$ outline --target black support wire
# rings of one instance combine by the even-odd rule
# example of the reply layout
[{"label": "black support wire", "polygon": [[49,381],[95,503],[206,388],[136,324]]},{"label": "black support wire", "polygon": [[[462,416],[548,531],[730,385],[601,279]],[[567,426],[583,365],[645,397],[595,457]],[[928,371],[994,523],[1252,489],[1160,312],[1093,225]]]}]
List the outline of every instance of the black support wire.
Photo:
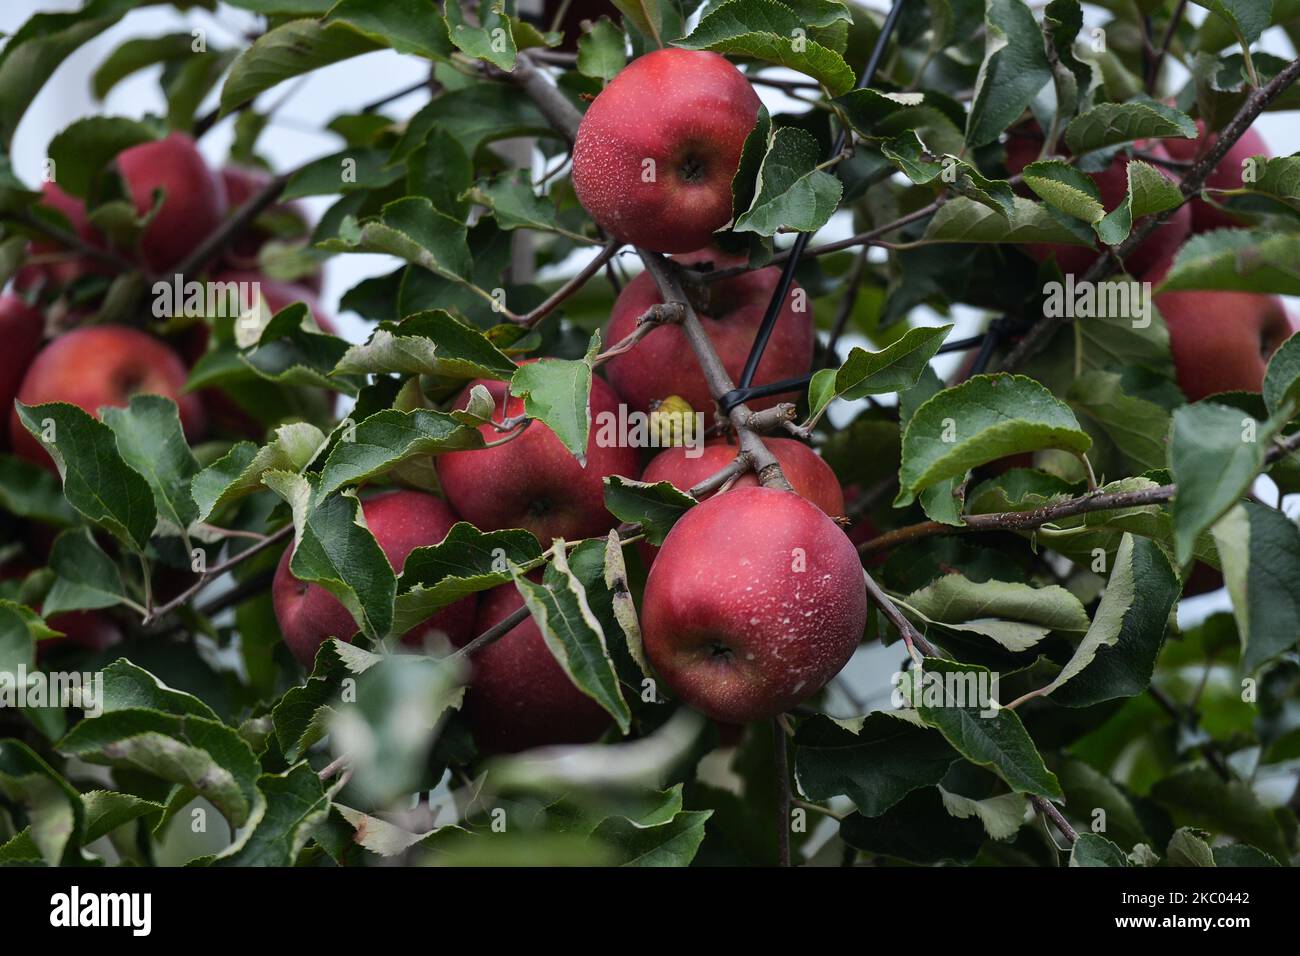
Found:
[{"label": "black support wire", "polygon": [[[759,397],[751,386],[785,299],[789,292],[797,266],[810,238],[812,233],[802,232],[797,235],[786,260],[779,280],[768,306],[736,388],[718,400],[724,415],[751,397]],[[893,0],[866,67],[859,78],[856,88],[868,87],[874,79],[906,0]],[[837,157],[844,149],[847,142],[848,130],[842,126],[829,158]]]}]

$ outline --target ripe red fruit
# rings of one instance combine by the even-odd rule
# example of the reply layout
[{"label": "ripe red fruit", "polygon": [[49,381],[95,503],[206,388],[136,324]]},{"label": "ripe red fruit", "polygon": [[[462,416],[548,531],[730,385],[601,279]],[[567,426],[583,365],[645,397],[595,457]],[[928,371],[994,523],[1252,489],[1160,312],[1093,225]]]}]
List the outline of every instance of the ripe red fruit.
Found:
[{"label": "ripe red fruit", "polygon": [[[465,697],[464,710],[480,751],[487,753],[510,753],[545,745],[588,742],[597,738],[611,722],[608,713],[572,683],[548,648],[536,623],[530,616],[492,644],[476,652],[472,660],[473,675]],[[480,634],[507,617],[524,604],[522,597],[513,583],[496,588],[482,595],[474,634]]]},{"label": "ripe red fruit", "polygon": [[[765,436],[764,443],[774,455],[795,492],[815,504],[831,517],[841,517],[845,511],[843,491],[831,467],[809,446],[795,439]],[[641,480],[647,482],[668,481],[681,490],[687,491],[694,485],[716,473],[732,461],[740,449],[720,438],[707,442],[705,448],[692,450],[681,446],[665,449],[647,465]],[[757,486],[759,482],[754,471],[747,471],[732,482],[731,489]]]},{"label": "ripe red fruit", "polygon": [[[187,376],[184,364],[176,353],[160,341],[136,329],[115,324],[77,328],[51,341],[33,360],[19,388],[17,398],[28,406],[58,401],[71,403],[94,415],[103,406],[125,407],[134,394],[158,394],[176,401],[187,438],[194,441],[203,433],[205,422],[203,407],[196,396],[182,393]],[[10,429],[14,453],[53,470],[53,462],[40,444],[21,423],[15,410],[11,412]]]},{"label": "ripe red fruit", "polygon": [[[1251,127],[1234,144],[1206,178],[1204,186],[1210,189],[1237,189],[1243,187],[1243,162],[1257,156],[1271,156],[1268,146],[1257,131]],[[1190,201],[1192,233],[1201,233],[1215,229],[1239,227],[1242,223],[1230,214],[1214,207],[1200,198]],[[1195,140],[1173,139],[1163,141],[1172,158],[1193,162],[1217,141],[1217,134],[1206,135],[1203,121],[1197,120],[1197,127],[1201,137]]]},{"label": "ripe red fruit", "polygon": [[4,343],[3,352],[0,356],[0,400],[6,410],[12,409],[20,385],[29,367],[40,348],[44,330],[44,318],[40,311],[29,306],[19,296],[8,294],[0,296],[0,342]]},{"label": "ripe red fruit", "polygon": [[[272,592],[275,613],[287,646],[302,666],[310,667],[321,644],[331,637],[349,641],[357,631],[357,624],[342,603],[320,585],[301,581],[288,570],[293,549],[286,549],[276,570]],[[422,492],[399,490],[379,494],[362,502],[362,510],[367,525],[395,571],[400,572],[411,550],[440,543],[459,518],[441,499]],[[442,632],[451,643],[462,643],[471,637],[477,600],[471,595],[439,611],[403,636],[403,642],[420,647],[435,632]]]},{"label": "ripe red fruit", "polygon": [[741,723],[781,714],[815,693],[845,666],[863,636],[867,607],[862,568],[854,547],[835,523],[813,504],[798,495],[765,487],[746,487],[713,497],[688,511],[670,531],[649,574],[643,597],[641,623],[646,656],[668,687],[690,705],[716,720]]},{"label": "ripe red fruit", "polygon": [[[1275,350],[1293,334],[1295,328],[1279,296],[1233,291],[1208,290],[1160,292],[1152,298],[1168,328],[1178,384],[1191,401],[1219,392],[1237,390],[1256,392],[1261,390],[1267,362]],[[1156,285],[1163,279],[1171,264],[1166,260],[1142,278]]]},{"label": "ripe red fruit", "polygon": [[162,205],[140,239],[140,256],[143,263],[154,272],[162,272],[177,265],[220,225],[227,208],[227,198],[222,180],[210,170],[190,137],[179,133],[173,133],[163,139],[130,148],[118,156],[117,165],[139,213],[144,214],[153,208],[155,190],[164,190],[165,196]]},{"label": "ripe red fruit", "polygon": [[[1132,251],[1125,265],[1130,275],[1141,275],[1161,259],[1172,256],[1189,234],[1192,214],[1185,203],[1170,218]],[[1054,256],[1062,273],[1082,275],[1101,253],[1101,246],[1094,250],[1081,246],[1046,244],[1032,244],[1021,247],[1034,261],[1043,262]],[[1037,161],[1044,139],[1037,126],[1032,124],[1009,131],[1006,146],[1006,164],[1009,175],[1019,174],[1027,164]],[[1120,153],[1103,172],[1091,174],[1100,194],[1102,203],[1108,212],[1114,210],[1122,201],[1127,193],[1127,169],[1128,157]],[[1150,141],[1137,144],[1140,148],[1159,158],[1170,158],[1160,142]],[[1167,169],[1156,167],[1170,180],[1178,178]]]},{"label": "ripe red fruit", "polygon": [[[608,380],[633,409],[648,413],[651,403],[675,394],[687,400],[696,411],[704,412],[706,424],[713,421],[714,402],[700,367],[694,360],[685,334],[679,325],[666,325],[649,332],[633,349],[607,362],[606,369]],[[708,308],[699,311],[701,322],[733,382],[738,380],[780,275],[780,268],[770,266],[711,283]],[[807,297],[797,283],[792,283],[755,376],[755,386],[803,376],[811,365],[815,336],[813,316]],[[617,299],[603,338],[612,345],[634,331],[638,319],[647,309],[663,301],[651,276],[644,271],[629,282]],[[711,258],[718,267],[732,266],[738,261],[704,250],[682,258],[688,264]],[[756,411],[792,399],[788,396],[775,396],[746,403]]]},{"label": "ripe red fruit", "polygon": [[573,153],[573,184],[580,202],[600,227],[621,240],[662,253],[687,252],[709,244],[713,233],[732,220],[731,182],[737,170],[744,142],[756,122],[760,101],[745,77],[720,54],[671,48],[653,51],[633,61],[613,79],[589,107],[578,130]]},{"label": "ripe red fruit", "polygon": [[[618,522],[604,507],[604,476],[617,475],[635,479],[640,475],[639,455],[634,448],[617,445],[606,447],[597,444],[596,418],[604,412],[617,415],[620,398],[602,379],[593,378],[590,396],[591,427],[584,468],[548,427],[533,421],[521,435],[496,447],[446,453],[434,458],[443,493],[458,513],[481,530],[521,528],[531,531],[546,545],[555,537],[572,540],[604,534]],[[477,380],[466,387],[453,405],[464,409],[473,385],[485,385],[496,401],[496,421],[524,414],[524,399],[507,396],[508,388],[505,382]],[[498,441],[504,436],[487,424],[479,428],[486,442]]]}]

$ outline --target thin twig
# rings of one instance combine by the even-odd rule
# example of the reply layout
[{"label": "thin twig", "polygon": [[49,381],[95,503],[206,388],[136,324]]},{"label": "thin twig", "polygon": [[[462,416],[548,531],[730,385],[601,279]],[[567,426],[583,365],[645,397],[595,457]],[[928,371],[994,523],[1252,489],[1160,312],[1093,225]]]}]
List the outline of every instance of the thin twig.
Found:
[{"label": "thin twig", "polygon": [[219,563],[200,575],[197,581],[174,598],[157,608],[142,622],[146,624],[163,617],[185,604],[206,585],[243,561],[290,536],[293,532],[293,525],[289,524],[268,535],[264,540],[257,542],[235,555]]},{"label": "thin twig", "polygon": [[777,795],[777,826],[778,862],[781,867],[791,866],[790,835],[790,822],[791,794],[789,776],[788,743],[785,731],[778,716],[771,719],[772,728]]},{"label": "thin twig", "polygon": [[1028,797],[1034,808],[1050,819],[1070,844],[1077,842],[1078,834],[1053,803],[1038,795],[1033,794]]}]

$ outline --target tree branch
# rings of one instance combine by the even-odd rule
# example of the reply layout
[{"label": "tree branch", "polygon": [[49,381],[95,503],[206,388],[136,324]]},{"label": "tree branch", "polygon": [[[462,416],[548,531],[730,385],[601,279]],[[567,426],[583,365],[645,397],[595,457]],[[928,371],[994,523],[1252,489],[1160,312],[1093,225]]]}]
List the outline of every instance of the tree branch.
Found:
[{"label": "tree branch", "polygon": [[174,272],[187,277],[202,270],[209,262],[226,249],[228,245],[264,211],[275,202],[283,191],[292,173],[283,173],[272,178],[266,186],[241,206],[213,232],[188,256],[175,268]]},{"label": "tree branch", "polygon": [[515,316],[514,320],[524,326],[530,328],[552,312],[562,303],[580,289],[598,272],[604,267],[623,245],[616,240],[611,240],[602,249],[582,270],[568,280],[537,307],[524,315]]},{"label": "tree branch", "polygon": [[293,532],[293,524],[288,524],[237,554],[219,563],[200,575],[197,581],[174,598],[154,610],[142,623],[148,624],[165,616],[188,602],[206,585],[243,561],[290,536]]},{"label": "tree branch", "polygon": [[1038,795],[1030,795],[1029,800],[1038,811],[1050,819],[1070,844],[1077,842],[1078,834],[1053,803]]}]

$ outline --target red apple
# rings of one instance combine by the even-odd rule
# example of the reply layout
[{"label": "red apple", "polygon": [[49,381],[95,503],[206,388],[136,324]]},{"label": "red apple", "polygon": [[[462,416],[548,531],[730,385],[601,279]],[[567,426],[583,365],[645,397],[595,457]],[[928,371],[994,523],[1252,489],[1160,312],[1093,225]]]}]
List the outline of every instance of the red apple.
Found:
[{"label": "red apple", "polygon": [[[1130,254],[1125,265],[1130,275],[1140,275],[1161,259],[1172,256],[1189,234],[1191,223],[1191,210],[1184,204]],[[1101,253],[1101,246],[1094,250],[1081,246],[1047,244],[1036,244],[1021,247],[1034,261],[1043,262],[1054,256],[1063,274],[1074,273],[1081,276]],[[1041,132],[1035,124],[1029,124],[1009,131],[1006,146],[1006,165],[1009,174],[1018,174],[1030,163],[1037,161],[1043,144]],[[1127,156],[1119,154],[1103,172],[1091,174],[1100,194],[1102,203],[1108,212],[1119,206],[1127,193]],[[1141,149],[1161,158],[1170,158],[1160,141],[1137,143]],[[1178,178],[1167,169],[1156,167],[1170,180]]]},{"label": "red apple", "polygon": [[[18,390],[17,398],[28,406],[58,401],[74,404],[93,415],[103,406],[126,407],[132,395],[144,393],[166,396],[177,402],[186,436],[192,441],[202,434],[206,420],[202,406],[196,396],[182,393],[188,375],[179,356],[165,344],[137,329],[113,324],[74,329],[52,341],[36,356]],[[10,420],[13,452],[52,470],[55,466],[44,449],[23,426],[14,410]]]},{"label": "red apple", "polygon": [[[310,668],[320,644],[332,637],[347,641],[359,630],[353,618],[341,602],[320,585],[299,580],[289,570],[292,548],[286,549],[277,568],[272,588],[275,613],[287,646],[302,666]],[[411,550],[440,543],[458,519],[446,503],[437,497],[417,491],[401,490],[384,492],[361,502],[366,523],[395,571],[400,572]],[[451,643],[461,643],[472,638],[476,601],[471,595],[439,611],[403,636],[404,643],[421,647],[434,632],[441,632]]]},{"label": "red apple", "polygon": [[[675,394],[685,399],[696,411],[705,412],[705,423],[713,423],[714,400],[680,325],[665,325],[648,333],[633,349],[607,362],[606,369],[608,380],[633,409],[648,413],[653,402]],[[698,311],[702,324],[733,382],[738,380],[779,277],[781,270],[773,265],[711,283],[708,307]],[[755,386],[806,375],[811,365],[815,336],[813,315],[803,290],[793,282],[755,375]],[[629,282],[617,299],[603,339],[612,345],[630,334],[647,309],[663,301],[651,276],[644,271]],[[738,261],[704,250],[681,259],[690,265],[710,258],[717,267],[733,266]],[[756,411],[791,399],[790,395],[756,399],[746,404]]]},{"label": "red apple", "polygon": [[708,245],[714,232],[732,220],[732,180],[737,170],[744,142],[756,122],[760,101],[745,77],[719,53],[666,48],[642,55],[620,72],[590,105],[579,127],[573,153],[573,184],[580,202],[602,230],[629,243],[662,253],[686,252]]},{"label": "red apple", "polygon": [[0,342],[4,342],[4,350],[0,357],[0,398],[4,409],[11,411],[21,383],[40,347],[44,331],[44,318],[40,311],[29,306],[18,296],[11,294],[0,295]]},{"label": "red apple", "polygon": [[[1257,131],[1251,127],[1234,144],[1206,178],[1204,186],[1211,189],[1237,189],[1243,187],[1243,162],[1257,156],[1271,156],[1268,146]],[[1200,233],[1220,228],[1232,228],[1242,225],[1241,221],[1197,197],[1191,201],[1192,232]],[[1216,134],[1205,135],[1205,122],[1198,120],[1196,124],[1201,137],[1196,140],[1172,139],[1164,141],[1170,155],[1178,160],[1195,161],[1218,140]]]},{"label": "red apple", "polygon": [[[605,381],[593,377],[590,398],[591,427],[584,468],[548,427],[535,420],[517,437],[496,447],[446,453],[434,458],[443,492],[456,511],[481,530],[524,528],[545,544],[557,537],[572,540],[604,534],[618,522],[605,508],[603,478],[612,474],[637,479],[641,471],[637,449],[621,445],[604,446],[596,442],[600,430],[593,424],[601,413],[618,414],[619,396]],[[478,379],[465,388],[454,404],[464,409],[473,385],[485,385],[496,402],[496,421],[524,414],[524,399],[508,396],[508,383]],[[486,442],[499,441],[504,435],[485,423],[479,429]]]},{"label": "red apple", "polygon": [[[1163,291],[1152,298],[1168,327],[1178,385],[1191,401],[1196,401],[1219,392],[1238,390],[1257,392],[1261,390],[1267,362],[1273,352],[1296,331],[1281,300],[1278,296],[1234,291]],[[1157,286],[1172,263],[1164,261],[1143,278]]]},{"label": "red apple", "polygon": [[[573,684],[548,648],[536,623],[530,616],[492,644],[478,651],[472,659],[473,672],[463,707],[481,753],[510,753],[545,745],[590,742],[598,737],[611,722],[607,712]],[[482,594],[474,635],[482,633],[522,606],[523,599],[516,587],[509,583]]]},{"label": "red apple", "polygon": [[840,528],[816,506],[797,494],[764,487],[744,487],[710,499],[687,511],[670,531],[647,578],[642,605],[641,622],[645,654],[666,685],[687,703],[714,719],[740,724],[785,712],[818,691],[845,666],[864,634],[867,606],[862,567],[855,549]]},{"label": "red apple", "polygon": [[146,228],[140,242],[140,256],[143,263],[154,272],[163,272],[177,265],[220,225],[227,208],[227,197],[221,178],[210,170],[190,137],[180,133],[173,133],[163,139],[139,145],[123,151],[117,158],[117,165],[139,213],[144,214],[153,208],[155,191],[162,190],[165,195],[161,208]]}]

